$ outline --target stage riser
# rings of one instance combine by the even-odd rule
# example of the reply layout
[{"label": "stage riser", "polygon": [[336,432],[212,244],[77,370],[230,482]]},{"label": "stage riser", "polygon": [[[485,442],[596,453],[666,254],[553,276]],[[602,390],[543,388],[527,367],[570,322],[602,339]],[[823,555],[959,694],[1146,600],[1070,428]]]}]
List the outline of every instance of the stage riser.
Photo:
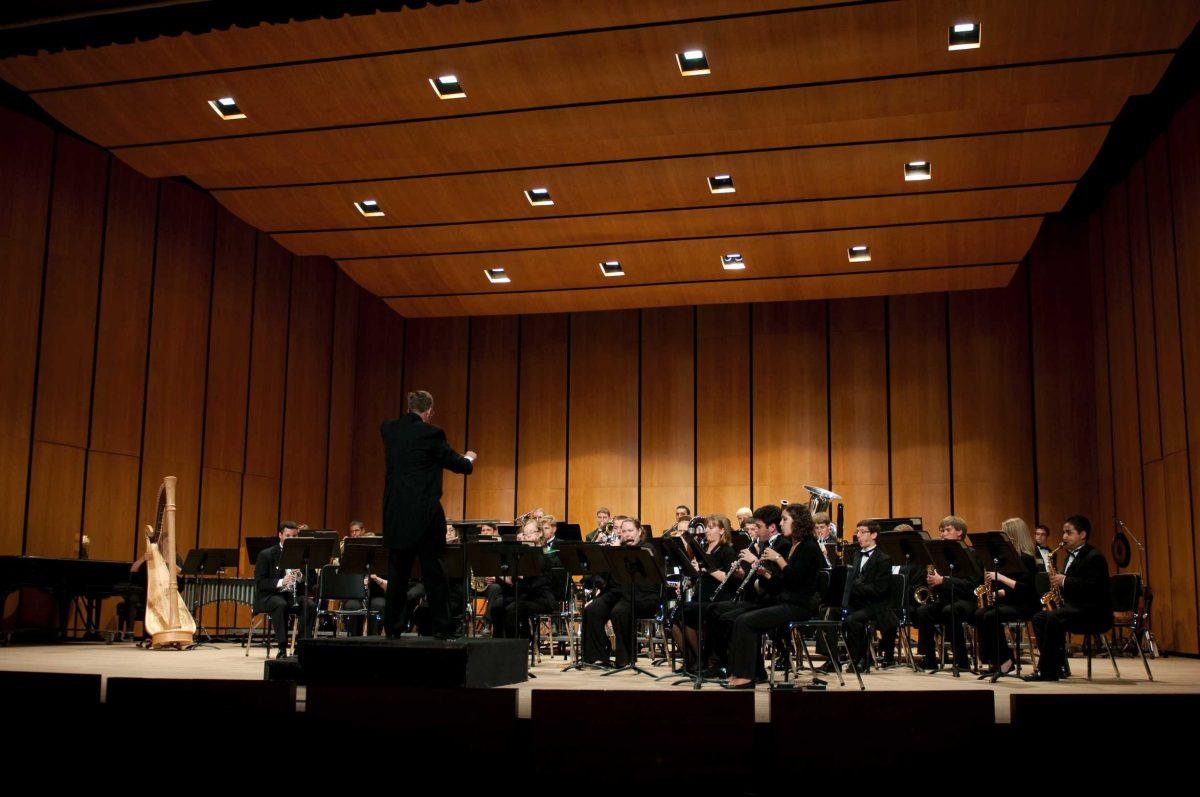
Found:
[{"label": "stage riser", "polygon": [[300,676],[305,684],[332,683],[369,683],[428,688],[447,688],[460,687],[487,688],[521,683],[527,679],[527,643],[521,640],[475,639],[443,641],[421,638],[391,640],[378,638],[306,639],[299,646]]}]

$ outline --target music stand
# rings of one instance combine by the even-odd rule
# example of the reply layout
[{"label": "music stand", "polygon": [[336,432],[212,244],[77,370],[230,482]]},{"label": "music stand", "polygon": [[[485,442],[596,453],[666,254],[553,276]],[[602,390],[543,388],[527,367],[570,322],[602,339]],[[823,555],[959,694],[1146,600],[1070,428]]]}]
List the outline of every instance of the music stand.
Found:
[{"label": "music stand", "polygon": [[[694,677],[675,680],[671,685],[677,685],[691,681],[694,690],[699,690],[705,682],[717,682],[703,677],[703,616],[704,609],[702,579],[705,573],[709,573],[718,568],[703,546],[699,542],[694,535],[688,534],[683,537],[656,538],[654,542],[658,543],[666,559],[673,562],[686,578],[693,579],[696,585],[696,596],[700,621],[697,625],[697,653]],[[678,678],[679,672],[671,672],[655,680],[661,680],[672,677]],[[692,561],[693,557],[697,562],[699,568],[693,566]]]},{"label": "music stand", "polygon": [[555,537],[560,541],[582,542],[583,538],[582,531],[580,525],[576,523],[558,523],[556,529]]},{"label": "music stand", "polygon": [[[574,542],[567,542],[555,551],[568,575],[568,579],[574,576],[585,578],[609,572],[610,566],[604,552],[611,548],[596,543]],[[562,669],[562,673],[575,669],[606,669],[600,665],[580,660],[580,644],[575,644],[573,654],[574,662]],[[570,602],[577,605],[577,599],[574,589],[569,589]],[[577,612],[580,617],[580,631],[582,635],[582,609],[571,611],[572,618]]]},{"label": "music stand", "polygon": [[908,579],[910,570],[915,567],[923,571],[932,561],[924,547],[925,540],[919,531],[889,531],[877,534],[877,543],[888,555],[893,562],[904,562],[898,569],[902,579],[901,596],[902,594],[898,631],[902,633],[906,655],[914,672],[919,671],[911,653],[911,644],[908,636],[909,630],[909,594],[910,584]]},{"label": "music stand", "polygon": [[[1000,531],[975,532],[967,535],[979,556],[993,565],[988,569],[1015,578],[1027,569],[1006,533]],[[1003,674],[998,666],[1003,662],[993,662],[993,672],[980,674],[979,679],[989,678],[994,685]],[[998,655],[1003,641],[1003,625],[997,612],[995,620],[996,630],[996,650]],[[998,582],[994,580],[990,588],[993,609],[998,607],[997,598]],[[1017,677],[1017,667],[1007,675]],[[1016,654],[1019,656],[1019,646]]]},{"label": "music stand", "polygon": [[300,639],[309,631],[307,625],[309,590],[309,569],[318,569],[328,564],[332,556],[336,538],[308,536],[304,537],[294,536],[283,540],[282,553],[280,559],[279,567],[284,570],[300,569],[304,576],[303,600],[301,604],[301,617],[302,627]]},{"label": "music stand", "polygon": [[636,590],[638,586],[656,586],[661,588],[666,579],[659,561],[649,551],[640,547],[614,547],[605,552],[611,565],[610,575],[615,583],[630,588],[630,614],[629,661],[625,666],[603,673],[601,677],[605,677],[628,670],[654,678],[653,673],[637,666],[638,642],[636,632],[637,627]]},{"label": "music stand", "polygon": [[[487,544],[468,546],[468,558],[471,570],[479,575],[492,576],[498,579],[506,577],[511,578],[514,592],[513,604],[519,603],[520,578],[541,575],[544,553],[540,547],[517,543],[491,543]],[[527,665],[527,675],[531,678],[537,677],[528,671]],[[493,625],[493,637],[496,629]],[[533,655],[531,648],[531,660]]]},{"label": "music stand", "polygon": [[364,574],[363,597],[363,612],[368,621],[371,613],[370,606],[370,578],[376,571],[383,569],[386,573],[388,553],[384,547],[382,537],[357,537],[355,538],[346,538],[339,561],[339,574],[356,574],[360,573]]},{"label": "music stand", "polygon": [[[955,540],[924,541],[924,547],[938,573],[949,573],[949,597],[951,612],[950,628],[952,649],[956,648],[957,635],[960,631],[956,612],[954,590],[954,578],[961,577],[972,579],[982,579],[982,575],[976,562],[970,555],[968,549],[961,541]],[[954,677],[960,677],[960,663],[956,655],[951,672]],[[945,657],[939,655],[939,662]]]}]

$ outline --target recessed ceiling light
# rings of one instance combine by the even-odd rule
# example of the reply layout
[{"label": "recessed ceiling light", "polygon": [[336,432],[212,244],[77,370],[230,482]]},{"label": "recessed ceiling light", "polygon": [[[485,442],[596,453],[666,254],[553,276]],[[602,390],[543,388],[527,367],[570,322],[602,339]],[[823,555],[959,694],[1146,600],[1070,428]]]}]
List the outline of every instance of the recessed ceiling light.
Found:
[{"label": "recessed ceiling light", "polygon": [[605,277],[616,277],[625,275],[619,260],[608,260],[599,263],[600,270]]},{"label": "recessed ceiling light", "polygon": [[981,25],[976,23],[959,23],[949,27],[948,34],[948,49],[951,51],[980,48]]},{"label": "recessed ceiling light", "polygon": [[905,181],[918,181],[931,179],[931,163],[927,161],[915,161],[904,164],[904,177]]},{"label": "recessed ceiling light", "polygon": [[385,214],[376,199],[366,199],[354,202],[354,205],[363,216],[368,217],[383,217]]},{"label": "recessed ceiling light", "polygon": [[455,75],[450,74],[428,79],[438,97],[444,100],[460,98],[465,98],[466,94]]},{"label": "recessed ceiling light", "polygon": [[718,175],[707,178],[708,185],[711,192],[715,194],[726,193],[734,193],[736,190],[731,175],[726,174],[722,175]]},{"label": "recessed ceiling light", "polygon": [[722,265],[725,270],[745,270],[745,265],[743,257],[740,253],[729,253],[722,255],[721,259]]},{"label": "recessed ceiling light", "polygon": [[490,268],[485,269],[485,274],[490,283],[497,284],[510,283],[510,278],[506,273],[504,268],[500,267]]},{"label": "recessed ceiling light", "polygon": [[847,251],[849,262],[869,262],[871,259],[870,247],[866,245],[855,245],[849,247]]},{"label": "recessed ceiling light", "polygon": [[227,121],[246,118],[246,115],[239,108],[233,97],[226,96],[218,99],[208,101],[209,106],[215,111],[220,118]]},{"label": "recessed ceiling light", "polygon": [[692,49],[675,54],[680,71],[683,76],[694,76],[710,74],[709,64],[705,54],[702,50]]},{"label": "recessed ceiling light", "polygon": [[547,188],[533,188],[524,190],[525,196],[531,205],[536,206],[550,206],[555,204]]}]

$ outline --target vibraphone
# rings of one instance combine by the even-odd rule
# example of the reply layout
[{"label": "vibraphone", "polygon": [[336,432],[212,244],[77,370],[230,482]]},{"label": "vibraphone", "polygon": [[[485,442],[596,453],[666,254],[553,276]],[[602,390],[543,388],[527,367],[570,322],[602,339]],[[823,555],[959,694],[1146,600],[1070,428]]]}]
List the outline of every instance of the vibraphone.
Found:
[{"label": "vibraphone", "polygon": [[[184,576],[181,593],[185,604],[195,617],[198,625],[202,625],[201,614],[204,607],[213,604],[224,605],[243,605],[249,608],[253,602],[255,583],[254,578],[227,578]],[[210,636],[225,636],[239,631],[236,627],[226,627],[221,625],[222,618],[218,609],[215,625],[208,627]]]}]

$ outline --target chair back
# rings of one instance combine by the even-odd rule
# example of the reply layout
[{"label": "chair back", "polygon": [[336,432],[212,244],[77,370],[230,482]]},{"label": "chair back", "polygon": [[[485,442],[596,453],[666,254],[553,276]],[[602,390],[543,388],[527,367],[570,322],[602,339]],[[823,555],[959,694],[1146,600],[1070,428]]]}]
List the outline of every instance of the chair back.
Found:
[{"label": "chair back", "polygon": [[338,566],[326,565],[321,569],[319,595],[320,601],[333,600],[360,600],[364,597],[363,574],[359,573],[351,574],[341,574]]},{"label": "chair back", "polygon": [[889,581],[888,608],[895,612],[899,613],[905,608],[906,590],[907,579],[902,575],[898,574],[892,574]]},{"label": "chair back", "polygon": [[1110,591],[1113,613],[1125,613],[1137,611],[1138,605],[1142,590],[1142,583],[1140,573],[1120,573],[1110,577]]}]

